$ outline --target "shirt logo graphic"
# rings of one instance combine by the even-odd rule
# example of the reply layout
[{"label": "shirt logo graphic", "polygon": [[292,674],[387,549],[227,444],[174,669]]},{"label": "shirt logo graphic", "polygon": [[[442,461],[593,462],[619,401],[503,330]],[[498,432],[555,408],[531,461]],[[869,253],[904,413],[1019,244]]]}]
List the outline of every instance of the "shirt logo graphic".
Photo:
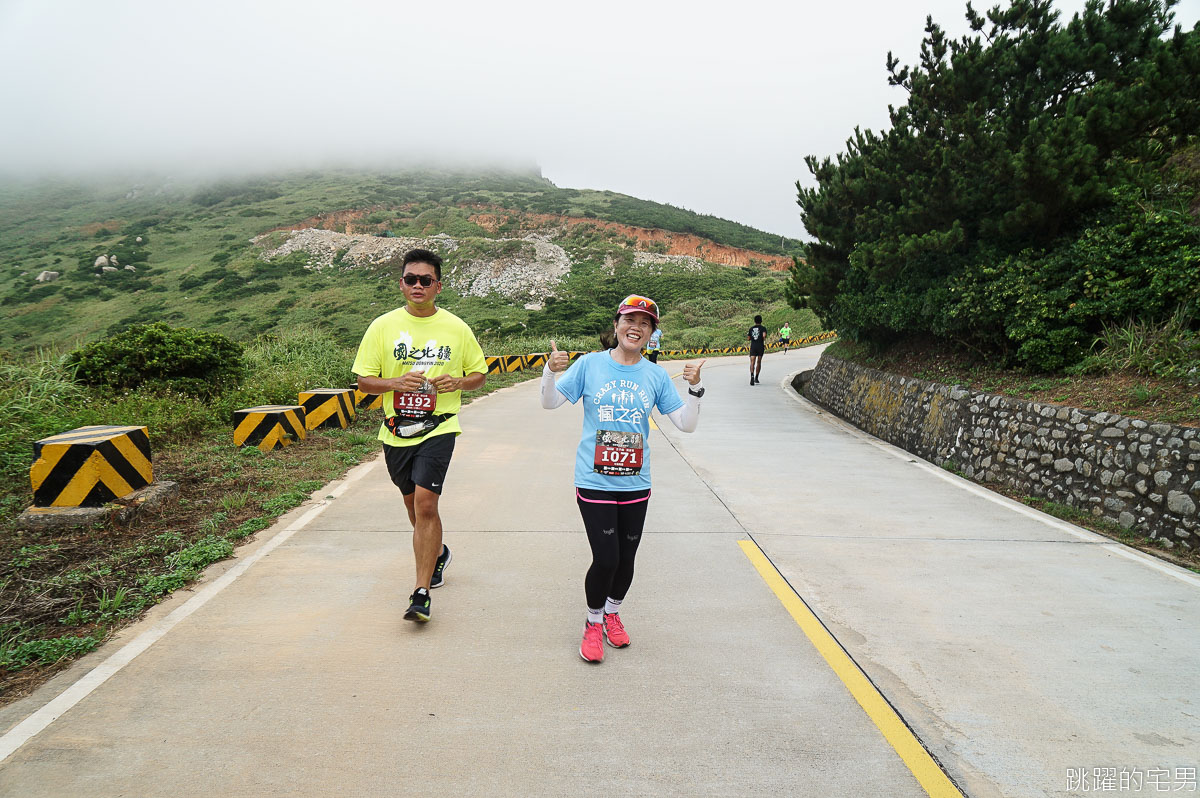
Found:
[{"label": "shirt logo graphic", "polygon": [[399,362],[407,362],[411,361],[413,366],[422,365],[429,367],[449,362],[452,354],[452,348],[447,345],[439,346],[435,340],[430,340],[423,346],[416,346],[408,335],[396,340],[393,351],[393,358]]}]

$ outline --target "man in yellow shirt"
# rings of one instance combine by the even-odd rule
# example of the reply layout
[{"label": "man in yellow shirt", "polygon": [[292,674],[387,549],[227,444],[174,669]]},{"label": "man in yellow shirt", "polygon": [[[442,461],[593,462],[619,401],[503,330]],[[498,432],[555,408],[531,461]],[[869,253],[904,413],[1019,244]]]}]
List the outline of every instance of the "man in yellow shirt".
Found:
[{"label": "man in yellow shirt", "polygon": [[401,289],[407,304],[375,319],[366,330],[351,371],[358,375],[358,390],[368,394],[383,394],[385,419],[378,436],[384,447],[385,459],[392,481],[401,491],[412,527],[417,584],[404,618],[422,622],[430,620],[430,589],[444,585],[443,572],[451,560],[450,548],[444,545],[438,504],[458,433],[462,433],[457,418],[463,390],[477,390],[485,384],[487,368],[482,350],[467,324],[450,312],[434,305],[441,288],[442,257],[426,249],[413,249],[403,256]]}]

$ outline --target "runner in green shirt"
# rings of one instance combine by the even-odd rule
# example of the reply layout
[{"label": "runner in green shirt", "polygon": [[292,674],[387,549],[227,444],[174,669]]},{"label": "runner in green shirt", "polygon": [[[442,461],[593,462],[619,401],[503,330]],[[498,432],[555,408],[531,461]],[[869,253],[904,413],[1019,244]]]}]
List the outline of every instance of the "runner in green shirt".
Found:
[{"label": "runner in green shirt", "polygon": [[475,336],[465,322],[434,303],[441,290],[441,257],[427,249],[413,249],[403,257],[401,289],[407,304],[373,320],[362,340],[352,370],[358,377],[358,389],[367,394],[383,394],[385,419],[377,438],[382,442],[389,475],[401,492],[412,528],[417,583],[404,618],[424,622],[430,619],[429,589],[443,585],[443,572],[452,559],[449,547],[444,545],[438,505],[457,436],[461,431],[457,417],[461,402],[461,391],[480,389],[486,381],[487,363]]}]

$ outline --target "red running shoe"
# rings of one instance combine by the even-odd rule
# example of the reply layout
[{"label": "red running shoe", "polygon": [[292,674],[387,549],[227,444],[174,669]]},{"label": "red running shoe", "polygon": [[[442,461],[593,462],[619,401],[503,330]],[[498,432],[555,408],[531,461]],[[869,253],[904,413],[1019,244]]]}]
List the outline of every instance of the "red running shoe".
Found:
[{"label": "red running shoe", "polygon": [[579,652],[581,657],[586,661],[599,663],[603,661],[604,655],[602,636],[602,624],[585,622],[585,628]]},{"label": "red running shoe", "polygon": [[614,613],[610,614],[605,613],[603,623],[604,633],[609,645],[615,648],[623,648],[629,646],[631,641],[623,626],[618,614]]}]

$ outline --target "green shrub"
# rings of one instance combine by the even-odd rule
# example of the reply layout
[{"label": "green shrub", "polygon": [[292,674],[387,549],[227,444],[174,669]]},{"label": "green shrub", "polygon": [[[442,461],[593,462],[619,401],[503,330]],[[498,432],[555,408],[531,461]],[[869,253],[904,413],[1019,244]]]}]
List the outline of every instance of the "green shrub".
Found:
[{"label": "green shrub", "polygon": [[1124,324],[1107,325],[1095,344],[1099,351],[1082,361],[1074,370],[1083,373],[1104,373],[1123,370],[1169,379],[1182,379],[1193,383],[1200,382],[1200,334],[1194,329],[1196,322],[1189,307],[1179,309],[1164,322],[1158,324],[1130,319]]},{"label": "green shrub", "polygon": [[222,335],[186,328],[172,328],[161,322],[132,326],[127,330],[104,340],[90,344],[68,355],[67,364],[76,368],[77,377],[87,384],[118,389],[133,389],[145,384],[166,386],[195,396],[214,396],[239,383],[244,372],[242,346]]},{"label": "green shrub", "polygon": [[[930,315],[934,334],[965,341],[1031,369],[1052,371],[1074,366],[1084,360],[1092,344],[1105,330],[1157,324],[1200,299],[1200,230],[1180,214],[1144,208],[1136,190],[1128,187],[1113,191],[1113,207],[1097,215],[1078,235],[1069,237],[1045,253],[1031,250],[1003,258],[984,252],[941,287],[923,292],[911,309],[912,318],[899,318],[861,296],[847,293],[836,300],[860,328],[867,324],[864,313],[889,330],[920,329],[922,316]],[[898,288],[893,296],[880,291],[881,302],[897,309],[907,308],[905,291]],[[1185,328],[1193,322],[1186,312]]]}]

